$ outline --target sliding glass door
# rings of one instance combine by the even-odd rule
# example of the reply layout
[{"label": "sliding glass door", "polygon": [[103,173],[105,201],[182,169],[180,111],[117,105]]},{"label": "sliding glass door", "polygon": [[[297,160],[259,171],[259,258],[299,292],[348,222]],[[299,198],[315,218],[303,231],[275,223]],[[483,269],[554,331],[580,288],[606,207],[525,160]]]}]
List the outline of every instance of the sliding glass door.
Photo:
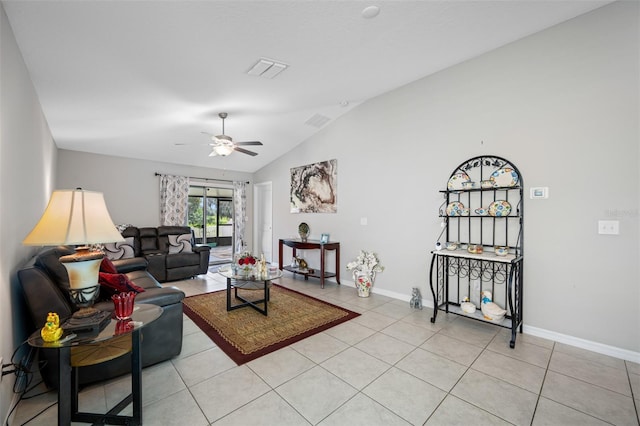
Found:
[{"label": "sliding glass door", "polygon": [[201,186],[191,185],[189,193],[189,204],[188,221],[189,225],[194,231],[197,244],[207,244],[212,247],[231,246],[233,239],[233,203],[232,199],[233,193],[232,189]]}]

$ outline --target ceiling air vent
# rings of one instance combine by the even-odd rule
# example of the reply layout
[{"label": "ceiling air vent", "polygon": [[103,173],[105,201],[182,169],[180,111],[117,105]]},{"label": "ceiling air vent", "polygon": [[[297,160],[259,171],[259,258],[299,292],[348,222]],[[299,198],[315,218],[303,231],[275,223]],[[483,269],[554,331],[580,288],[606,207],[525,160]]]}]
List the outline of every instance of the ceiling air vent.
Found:
[{"label": "ceiling air vent", "polygon": [[316,127],[316,128],[320,128],[330,121],[330,118],[320,114],[315,114],[306,121],[305,124]]},{"label": "ceiling air vent", "polygon": [[246,73],[254,76],[259,76],[270,79],[274,78],[288,67],[288,65],[278,61],[262,58]]}]

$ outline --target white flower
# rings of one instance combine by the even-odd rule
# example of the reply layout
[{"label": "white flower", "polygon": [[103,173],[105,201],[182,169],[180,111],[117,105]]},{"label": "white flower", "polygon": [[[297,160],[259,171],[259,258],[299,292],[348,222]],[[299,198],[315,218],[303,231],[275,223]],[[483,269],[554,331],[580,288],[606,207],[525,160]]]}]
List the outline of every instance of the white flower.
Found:
[{"label": "white flower", "polygon": [[361,250],[355,261],[349,262],[346,267],[349,270],[363,272],[371,274],[372,273],[382,272],[385,268],[381,265],[380,265],[375,253]]}]

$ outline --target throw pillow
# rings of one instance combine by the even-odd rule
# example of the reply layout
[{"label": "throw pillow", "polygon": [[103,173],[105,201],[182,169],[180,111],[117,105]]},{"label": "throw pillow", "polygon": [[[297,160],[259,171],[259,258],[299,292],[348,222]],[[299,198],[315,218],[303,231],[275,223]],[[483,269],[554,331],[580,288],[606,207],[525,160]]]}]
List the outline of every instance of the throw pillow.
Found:
[{"label": "throw pillow", "polygon": [[135,256],[134,247],[134,237],[127,237],[124,242],[108,243],[104,244],[104,250],[107,257],[111,260],[116,260],[121,259],[132,258]]},{"label": "throw pillow", "polygon": [[107,257],[105,256],[102,261],[100,267],[100,272],[103,272],[111,274],[117,274],[118,272],[115,266],[111,260]]},{"label": "throw pillow", "polygon": [[172,235],[168,235],[169,247],[169,254],[182,253],[192,253],[191,234],[187,232],[186,234]]},{"label": "throw pillow", "polygon": [[104,272],[99,272],[99,282],[103,296],[110,298],[112,294],[123,292],[133,291],[137,293],[144,292],[145,289],[136,285],[124,274],[112,274]]}]

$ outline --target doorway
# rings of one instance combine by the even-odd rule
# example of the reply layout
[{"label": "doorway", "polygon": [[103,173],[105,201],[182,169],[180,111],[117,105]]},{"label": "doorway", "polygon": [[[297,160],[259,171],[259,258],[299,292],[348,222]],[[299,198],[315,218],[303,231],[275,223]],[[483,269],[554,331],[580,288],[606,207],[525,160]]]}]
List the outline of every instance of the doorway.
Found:
[{"label": "doorway", "polygon": [[272,182],[263,183],[255,184],[254,189],[254,227],[255,232],[254,245],[254,253],[260,254],[264,254],[265,258],[268,262],[273,262],[272,208]]},{"label": "doorway", "polygon": [[232,257],[233,225],[233,190],[229,188],[215,187],[195,184],[190,186],[188,200],[188,224],[193,230],[196,244],[205,244],[211,246],[210,264],[228,263]]}]

